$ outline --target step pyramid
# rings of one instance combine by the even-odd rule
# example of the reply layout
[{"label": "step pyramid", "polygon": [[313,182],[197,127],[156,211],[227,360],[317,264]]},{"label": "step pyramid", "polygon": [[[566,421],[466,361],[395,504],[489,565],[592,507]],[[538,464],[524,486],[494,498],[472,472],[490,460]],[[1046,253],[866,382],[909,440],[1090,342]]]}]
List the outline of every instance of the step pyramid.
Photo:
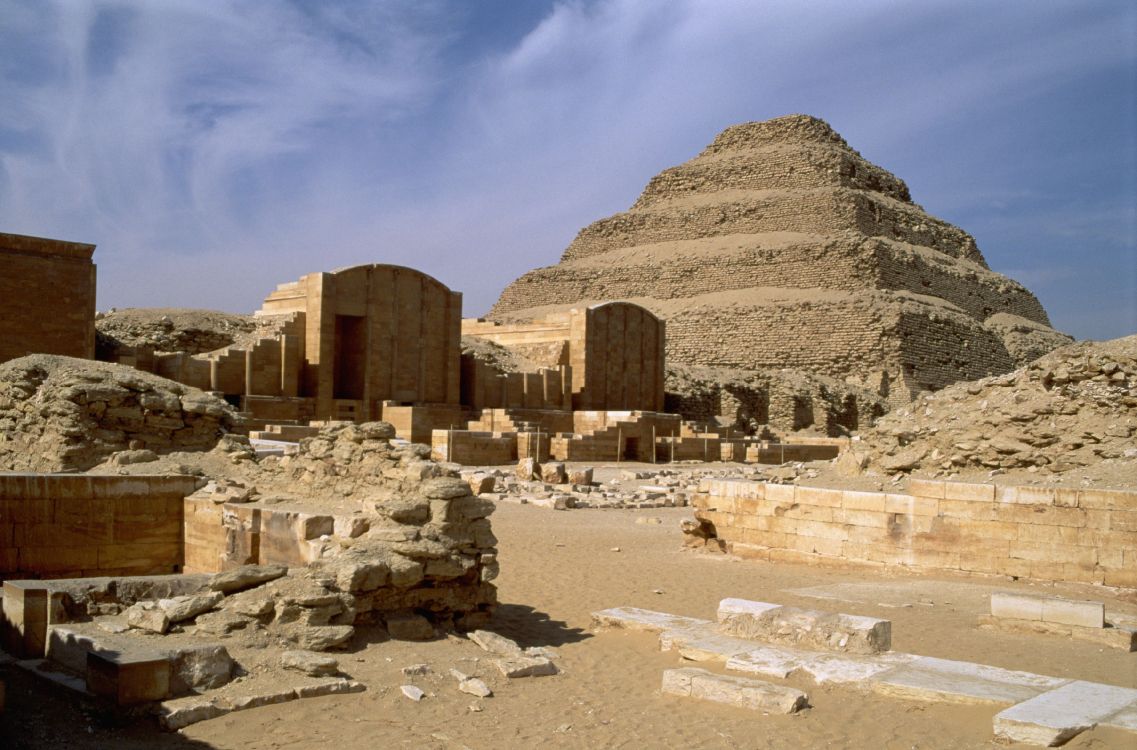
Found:
[{"label": "step pyramid", "polygon": [[573,306],[620,299],[643,305],[667,321],[667,362],[753,370],[792,369],[833,377],[871,389],[896,404],[955,382],[1006,372],[1072,339],[1054,330],[1038,299],[1022,285],[990,269],[971,234],[932,216],[912,200],[905,182],[866,160],[823,120],[801,114],[729,127],[694,159],[655,175],[630,210],[599,220],[580,231],[556,265],[527,272],[504,290],[488,317],[503,321],[532,319]]}]

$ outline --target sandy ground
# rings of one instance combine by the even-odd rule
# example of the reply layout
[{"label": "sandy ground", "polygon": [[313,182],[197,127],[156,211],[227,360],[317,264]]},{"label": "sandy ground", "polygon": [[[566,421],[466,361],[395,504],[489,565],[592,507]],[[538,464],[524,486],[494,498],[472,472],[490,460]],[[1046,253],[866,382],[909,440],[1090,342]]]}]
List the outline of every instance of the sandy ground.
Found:
[{"label": "sandy ground", "polygon": [[[1054,637],[992,633],[974,627],[992,591],[1031,591],[1107,601],[1107,611],[1137,614],[1137,600],[1100,587],[1031,585],[1002,579],[885,575],[861,569],[776,565],[681,549],[677,525],[689,509],[557,511],[503,503],[492,519],[501,547],[500,607],[493,628],[525,645],[554,646],[561,675],[511,680],[499,676],[476,645],[455,636],[426,643],[393,642],[365,632],[340,660],[343,671],[370,686],[366,693],[305,700],[233,714],[186,728],[181,734],[160,734],[144,721],[115,725],[10,673],[7,709],[0,733],[0,747],[94,747],[337,748],[656,748],[1003,748],[992,741],[991,720],[997,708],[928,704],[863,694],[847,687],[816,687],[807,680],[788,681],[809,693],[811,708],[795,716],[767,716],[745,710],[660,695],[661,670],[680,665],[675,653],[659,653],[654,635],[591,629],[589,613],[624,604],[713,619],[718,600],[730,596],[881,617],[893,620],[893,649],[1137,688],[1137,655]],[[1132,737],[1095,728],[1067,745],[1076,748],[1132,748]],[[457,691],[449,668],[484,677],[496,694],[483,700]],[[418,684],[428,696],[417,704],[399,693],[400,684]],[[429,664],[431,674],[405,678],[400,668],[417,663]]]}]

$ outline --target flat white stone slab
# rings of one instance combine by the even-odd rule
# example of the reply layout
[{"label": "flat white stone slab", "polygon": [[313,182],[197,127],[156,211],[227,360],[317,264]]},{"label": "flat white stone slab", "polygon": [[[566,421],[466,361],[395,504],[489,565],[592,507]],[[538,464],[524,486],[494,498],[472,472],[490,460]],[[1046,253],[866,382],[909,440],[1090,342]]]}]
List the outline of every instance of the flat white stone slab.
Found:
[{"label": "flat white stone slab", "polygon": [[731,657],[726,664],[727,669],[783,679],[796,672],[806,674],[818,684],[858,684],[919,658],[911,654],[892,653],[864,656],[851,656],[774,646],[757,648]]},{"label": "flat white stone slab", "polygon": [[661,689],[663,693],[689,697],[721,703],[764,712],[784,714],[793,713],[808,705],[808,698],[805,693],[792,688],[781,686],[750,678],[717,674],[695,668],[664,670]]},{"label": "flat white stone slab", "polygon": [[693,661],[720,661],[724,662],[737,655],[753,650],[756,644],[750,640],[724,635],[717,631],[713,623],[707,622],[690,627],[666,630],[659,634],[661,651],[676,650],[681,657]]},{"label": "flat white stone slab", "polygon": [[1075,736],[1107,720],[1118,713],[1137,705],[1137,690],[1096,683],[1074,681],[1004,710],[994,717],[994,733],[998,737],[1017,742],[1047,746],[1059,746]]},{"label": "flat white stone slab", "polygon": [[1005,593],[996,593],[991,595],[991,615],[996,617],[1046,622],[1074,626],[1092,628],[1103,628],[1105,623],[1104,604],[1100,602],[1084,600],[1071,600],[1054,597],[1047,597]]},{"label": "flat white stone slab", "polygon": [[1137,704],[1131,704],[1100,723],[1105,726],[1112,727],[1137,732]]},{"label": "flat white stone slab", "polygon": [[917,657],[912,661],[872,679],[873,690],[880,694],[925,701],[976,704],[1009,705],[1028,700],[1044,692],[1068,684],[1068,680],[971,663],[927,657]]},{"label": "flat white stone slab", "polygon": [[667,630],[688,628],[712,624],[709,620],[687,617],[633,607],[618,607],[592,613],[593,622],[598,626],[620,628],[650,632],[661,632]]},{"label": "flat white stone slab", "polygon": [[735,598],[727,598],[720,601],[717,615],[720,622],[730,615],[747,615],[757,617],[781,608],[783,605]]}]

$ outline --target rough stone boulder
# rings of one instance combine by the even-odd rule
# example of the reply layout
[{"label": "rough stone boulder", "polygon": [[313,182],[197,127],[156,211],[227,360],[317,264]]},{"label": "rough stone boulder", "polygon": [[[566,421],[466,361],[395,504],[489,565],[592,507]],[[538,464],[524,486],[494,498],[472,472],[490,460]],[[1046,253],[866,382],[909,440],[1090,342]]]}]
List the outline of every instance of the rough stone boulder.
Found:
[{"label": "rough stone boulder", "polygon": [[1105,461],[1137,470],[1137,449],[1133,448],[1137,431],[1137,335],[1104,342],[1085,342],[1064,346],[1012,373],[954,385],[887,414],[852,449],[869,460],[868,470],[889,474],[915,472],[936,474],[968,469],[1007,469],[1031,467],[1047,473],[1061,473]]},{"label": "rough stone boulder", "polygon": [[239,419],[232,406],[208,393],[126,366],[52,355],[32,355],[0,364],[0,470],[43,472],[85,470],[100,463],[114,453],[129,450],[148,450],[158,454],[174,451],[204,451],[212,449],[224,435],[234,428]]},{"label": "rough stone boulder", "polygon": [[103,313],[96,319],[97,342],[100,359],[111,359],[116,351],[144,348],[164,352],[204,353],[232,345],[254,335],[259,327],[263,328],[268,324],[249,315],[240,315],[216,311],[174,308],[128,308]]}]

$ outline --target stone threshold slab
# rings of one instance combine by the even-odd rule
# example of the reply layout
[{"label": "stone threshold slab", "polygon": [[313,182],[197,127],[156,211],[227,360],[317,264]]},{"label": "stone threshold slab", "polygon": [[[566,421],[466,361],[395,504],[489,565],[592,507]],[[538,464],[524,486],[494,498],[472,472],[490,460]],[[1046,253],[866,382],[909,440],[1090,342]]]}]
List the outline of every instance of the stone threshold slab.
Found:
[{"label": "stone threshold slab", "polygon": [[168,730],[177,730],[193,724],[235,712],[302,699],[336,694],[355,693],[365,691],[367,686],[355,681],[341,678],[310,679],[300,684],[282,685],[254,679],[243,682],[235,689],[223,690],[213,695],[208,694],[171,699],[158,704],[157,711],[160,724]]},{"label": "stone threshold slab", "polygon": [[1114,726],[1125,729],[1137,730],[1133,720],[1137,718],[1137,690],[1097,683],[1074,681],[1017,704],[997,714],[993,719],[995,737],[1017,742],[1047,746],[1059,746],[1079,734],[1100,724]]}]

